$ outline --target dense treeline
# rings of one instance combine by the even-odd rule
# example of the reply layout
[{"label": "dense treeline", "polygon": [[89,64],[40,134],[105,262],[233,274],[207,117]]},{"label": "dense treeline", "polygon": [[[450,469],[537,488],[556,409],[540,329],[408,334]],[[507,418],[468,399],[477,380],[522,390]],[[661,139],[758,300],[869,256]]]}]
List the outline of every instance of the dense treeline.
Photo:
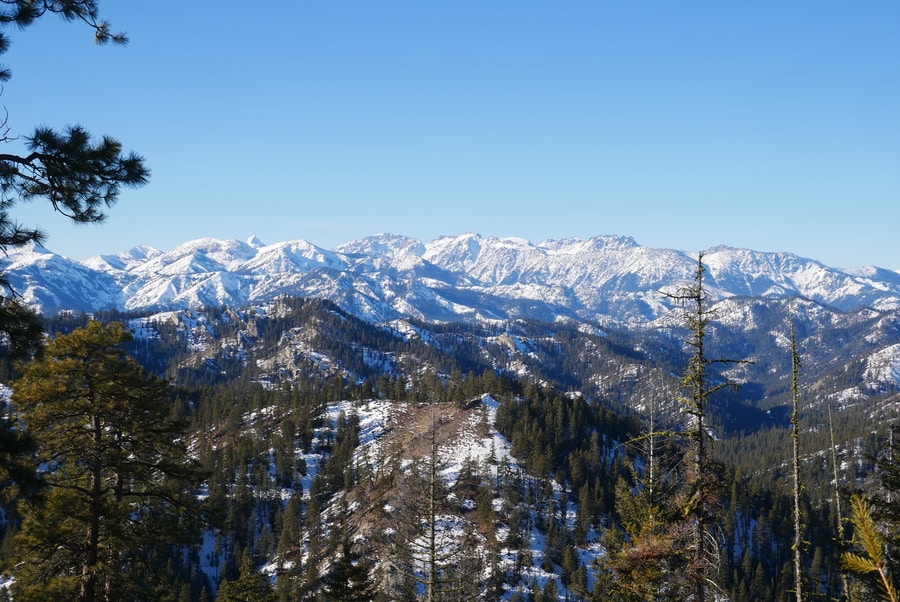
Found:
[{"label": "dense treeline", "polygon": [[[116,346],[142,363],[147,379],[167,378],[169,385],[156,393],[168,424],[176,425],[197,471],[187,489],[201,503],[193,511],[177,510],[171,529],[191,515],[195,525],[170,542],[135,541],[134,556],[144,568],[130,572],[136,587],[161,600],[240,599],[249,592],[258,599],[416,599],[434,590],[436,599],[629,599],[630,594],[604,577],[624,566],[596,562],[600,545],[613,561],[647,516],[672,518],[673,503],[648,495],[648,433],[678,433],[676,364],[685,363],[686,354],[663,341],[636,349],[618,337],[526,322],[486,327],[412,324],[412,334],[378,328],[352,318],[326,302],[284,299],[266,312],[219,310],[177,313],[164,319],[110,312],[96,317],[98,322],[126,321],[135,337]],[[709,576],[717,594],[732,600],[791,599],[793,588],[789,436],[776,399],[785,393],[781,378],[770,382],[751,385],[774,393],[763,423],[746,398],[727,390],[711,397],[710,425],[730,435],[709,443],[720,508],[711,534],[718,554]],[[806,592],[825,599],[838,599],[844,589],[836,501],[858,489],[877,490],[875,459],[885,462],[886,430],[868,428],[864,411],[844,407],[832,430],[826,418],[827,402],[803,409],[802,511]],[[453,477],[434,478],[447,464],[435,454],[430,481],[426,462],[407,464],[412,449],[427,450],[427,440],[451,443],[449,430],[469,415],[485,437],[490,431],[483,394],[496,401],[494,429],[508,442],[514,463],[493,454],[481,460],[465,460]],[[412,423],[430,409],[438,415],[419,423],[420,432],[398,449],[360,452],[363,441],[360,414],[380,399]],[[7,506],[3,552],[5,572],[16,575],[35,527],[29,525],[28,482],[8,472],[23,485]],[[428,562],[410,552],[428,529],[455,516],[446,547],[472,559],[471,564]],[[652,456],[675,488],[686,453],[677,438],[659,435]],[[62,315],[45,322],[55,337],[77,335],[96,322],[83,315]],[[664,582],[680,561],[671,556],[652,564],[660,573],[639,575],[646,582]],[[43,436],[23,448],[24,455],[6,460],[10,469],[34,450],[49,454],[56,442]],[[43,595],[20,573],[17,599]],[[5,363],[3,377],[10,383],[32,368]],[[876,505],[878,521],[889,518],[890,503]],[[887,407],[893,392],[880,390],[881,407]],[[36,498],[56,495],[51,482]],[[711,372],[713,386],[724,379]],[[35,419],[21,412],[21,424]]]}]

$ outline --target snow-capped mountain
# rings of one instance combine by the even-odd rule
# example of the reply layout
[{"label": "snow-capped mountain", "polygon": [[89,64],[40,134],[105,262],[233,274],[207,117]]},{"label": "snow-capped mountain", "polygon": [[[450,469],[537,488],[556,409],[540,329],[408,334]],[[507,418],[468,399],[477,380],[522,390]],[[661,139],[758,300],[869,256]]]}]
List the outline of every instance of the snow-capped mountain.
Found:
[{"label": "snow-capped mountain", "polygon": [[[695,253],[641,246],[629,237],[610,236],[547,241],[535,244],[520,238],[484,237],[470,233],[426,242],[391,234],[369,237],[327,250],[301,240],[266,245],[254,237],[245,242],[205,238],[187,242],[165,253],[143,245],[119,254],[99,256],[83,262],[73,261],[38,246],[14,250],[0,265],[15,290],[38,310],[51,314],[63,310],[88,311],[103,309],[135,310],[260,304],[282,295],[330,299],[355,315],[377,323],[407,316],[438,321],[529,317],[549,322],[561,317],[592,321],[643,322],[660,317],[672,308],[666,295],[691,280],[698,259]],[[884,311],[900,307],[900,273],[875,267],[842,270],[787,253],[767,253],[719,246],[704,253],[707,287],[715,300],[742,296],[772,298],[799,296],[838,310],[852,310],[866,307]]]},{"label": "snow-capped mountain", "polygon": [[[40,245],[32,245],[11,252],[0,263],[0,271],[8,280],[14,291],[21,296],[23,301],[39,311],[54,313],[66,309],[96,309],[122,307],[125,301],[120,284],[114,277],[115,271],[98,270],[87,263],[79,263],[53,253]],[[129,254],[124,254],[118,259],[125,268]]]}]

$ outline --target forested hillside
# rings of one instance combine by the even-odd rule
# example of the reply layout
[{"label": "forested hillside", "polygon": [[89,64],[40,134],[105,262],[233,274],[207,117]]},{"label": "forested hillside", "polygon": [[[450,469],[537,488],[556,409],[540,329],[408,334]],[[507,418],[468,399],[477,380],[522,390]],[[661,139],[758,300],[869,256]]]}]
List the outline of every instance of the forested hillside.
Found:
[{"label": "forested hillside", "polygon": [[[8,473],[2,564],[15,600],[77,597],[89,585],[100,599],[197,600],[687,600],[696,585],[689,575],[703,575],[706,600],[780,600],[794,597],[790,408],[791,388],[790,321],[797,325],[801,370],[800,451],[803,586],[809,599],[840,599],[849,589],[861,601],[880,589],[841,567],[840,555],[853,547],[851,525],[839,536],[838,495],[847,520],[851,492],[865,491],[882,521],[878,459],[886,455],[896,396],[892,384],[872,374],[874,363],[846,350],[877,346],[877,333],[893,330],[896,319],[883,313],[824,327],[830,312],[803,300],[719,303],[705,331],[707,358],[739,358],[743,363],[708,363],[704,437],[710,449],[703,475],[692,475],[683,377],[692,361],[691,332],[683,324],[659,322],[638,333],[567,322],[432,323],[401,320],[375,326],[325,301],[282,298],[266,306],[91,316],[103,324],[123,323],[133,340],[106,340],[104,346],[125,351],[106,372],[67,368],[67,387],[125,372],[131,382],[105,418],[105,432],[118,432],[98,483],[110,478],[109,495],[93,507],[78,483],[92,483],[78,454],[60,452],[65,422],[34,402],[56,394],[46,388],[81,348],[86,362],[100,343],[85,334],[92,317],[68,313],[45,320],[48,333],[71,347],[47,349],[41,364],[5,364],[2,380],[15,391],[5,416],[33,436]],[[689,548],[690,515],[706,503],[702,564]],[[85,527],[98,511],[96,559],[85,582]],[[131,390],[148,391],[154,422],[134,422]],[[47,521],[64,507],[72,527],[49,534]],[[32,459],[43,488],[21,478]],[[149,468],[128,464],[129,457],[146,457]],[[128,358],[134,358],[148,372],[138,375]]]},{"label": "forested hillside", "polygon": [[[273,233],[360,231],[390,215],[424,232],[458,226],[566,232],[593,224],[627,224],[701,244],[711,236],[753,232],[780,247],[770,213],[781,210],[786,239],[862,246],[890,235],[895,149],[896,86],[884,57],[895,57],[896,13],[783,10],[737,14],[679,6],[669,13],[602,3],[564,11],[480,4],[479,12],[357,3],[352,13],[328,3],[290,3],[243,12],[210,4],[116,3],[111,14],[132,19],[140,39],[132,59],[87,57],[63,32],[73,23],[96,44],[124,47],[130,39],[104,19],[99,0],[1,0],[0,27],[1,93],[0,152],[0,601],[286,601],[725,602],[899,599],[900,541],[900,273],[879,267],[837,268],[798,255],[719,246],[700,253],[643,246],[625,235],[532,241],[470,233],[423,240],[394,234],[374,235],[326,249],[307,242],[196,238],[164,252],[147,245],[80,261],[48,250],[39,208],[77,225],[102,223],[121,195],[148,184],[151,165],[112,135],[93,136],[80,119],[119,129],[154,156],[161,177],[152,204],[123,202],[125,225],[108,232],[167,238],[258,225]],[[252,136],[254,152],[235,152],[235,131]],[[76,255],[100,252],[99,240],[84,239]],[[419,209],[424,201],[442,209],[442,220]],[[855,208],[840,214],[820,211],[828,204]]]}]

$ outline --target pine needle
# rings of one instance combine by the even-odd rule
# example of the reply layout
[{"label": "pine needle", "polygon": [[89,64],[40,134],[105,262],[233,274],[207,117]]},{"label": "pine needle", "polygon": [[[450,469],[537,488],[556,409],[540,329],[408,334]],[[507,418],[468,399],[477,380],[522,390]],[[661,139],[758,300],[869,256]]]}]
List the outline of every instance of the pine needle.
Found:
[{"label": "pine needle", "polygon": [[884,561],[884,539],[878,531],[866,500],[862,495],[856,494],[851,499],[851,521],[854,527],[854,542],[864,550],[866,557],[846,551],[841,557],[841,563],[844,568],[852,572],[863,575],[876,572],[886,599],[895,602],[900,600]]}]

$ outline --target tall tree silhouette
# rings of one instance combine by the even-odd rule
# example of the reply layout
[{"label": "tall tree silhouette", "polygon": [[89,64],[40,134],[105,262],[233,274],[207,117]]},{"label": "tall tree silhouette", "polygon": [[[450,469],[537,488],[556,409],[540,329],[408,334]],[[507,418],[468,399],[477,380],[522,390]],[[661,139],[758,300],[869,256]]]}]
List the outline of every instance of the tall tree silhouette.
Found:
[{"label": "tall tree silhouette", "polygon": [[17,551],[14,592],[16,599],[75,599],[87,602],[99,599],[141,598],[153,576],[154,549],[180,543],[190,544],[198,516],[194,491],[203,475],[187,457],[183,442],[184,423],[172,419],[167,383],[146,373],[122,348],[131,337],[120,322],[106,325],[91,321],[86,327],[50,341],[42,358],[27,365],[15,388],[14,399],[25,422],[38,442],[38,455],[49,490],[43,502],[30,508],[14,541]]},{"label": "tall tree silhouette", "polygon": [[685,308],[684,317],[688,332],[688,345],[692,351],[681,384],[683,394],[677,398],[687,419],[685,437],[687,442],[684,459],[684,475],[685,485],[681,492],[680,512],[686,523],[687,541],[684,549],[687,559],[685,575],[691,584],[694,602],[701,602],[707,599],[707,586],[714,583],[716,540],[713,531],[721,510],[721,487],[716,464],[709,454],[710,436],[708,431],[707,414],[711,399],[718,391],[738,386],[728,381],[714,383],[709,371],[711,366],[743,363],[747,361],[722,358],[709,358],[706,349],[707,328],[714,316],[703,280],[706,269],[700,252],[692,282],[670,297]]}]

